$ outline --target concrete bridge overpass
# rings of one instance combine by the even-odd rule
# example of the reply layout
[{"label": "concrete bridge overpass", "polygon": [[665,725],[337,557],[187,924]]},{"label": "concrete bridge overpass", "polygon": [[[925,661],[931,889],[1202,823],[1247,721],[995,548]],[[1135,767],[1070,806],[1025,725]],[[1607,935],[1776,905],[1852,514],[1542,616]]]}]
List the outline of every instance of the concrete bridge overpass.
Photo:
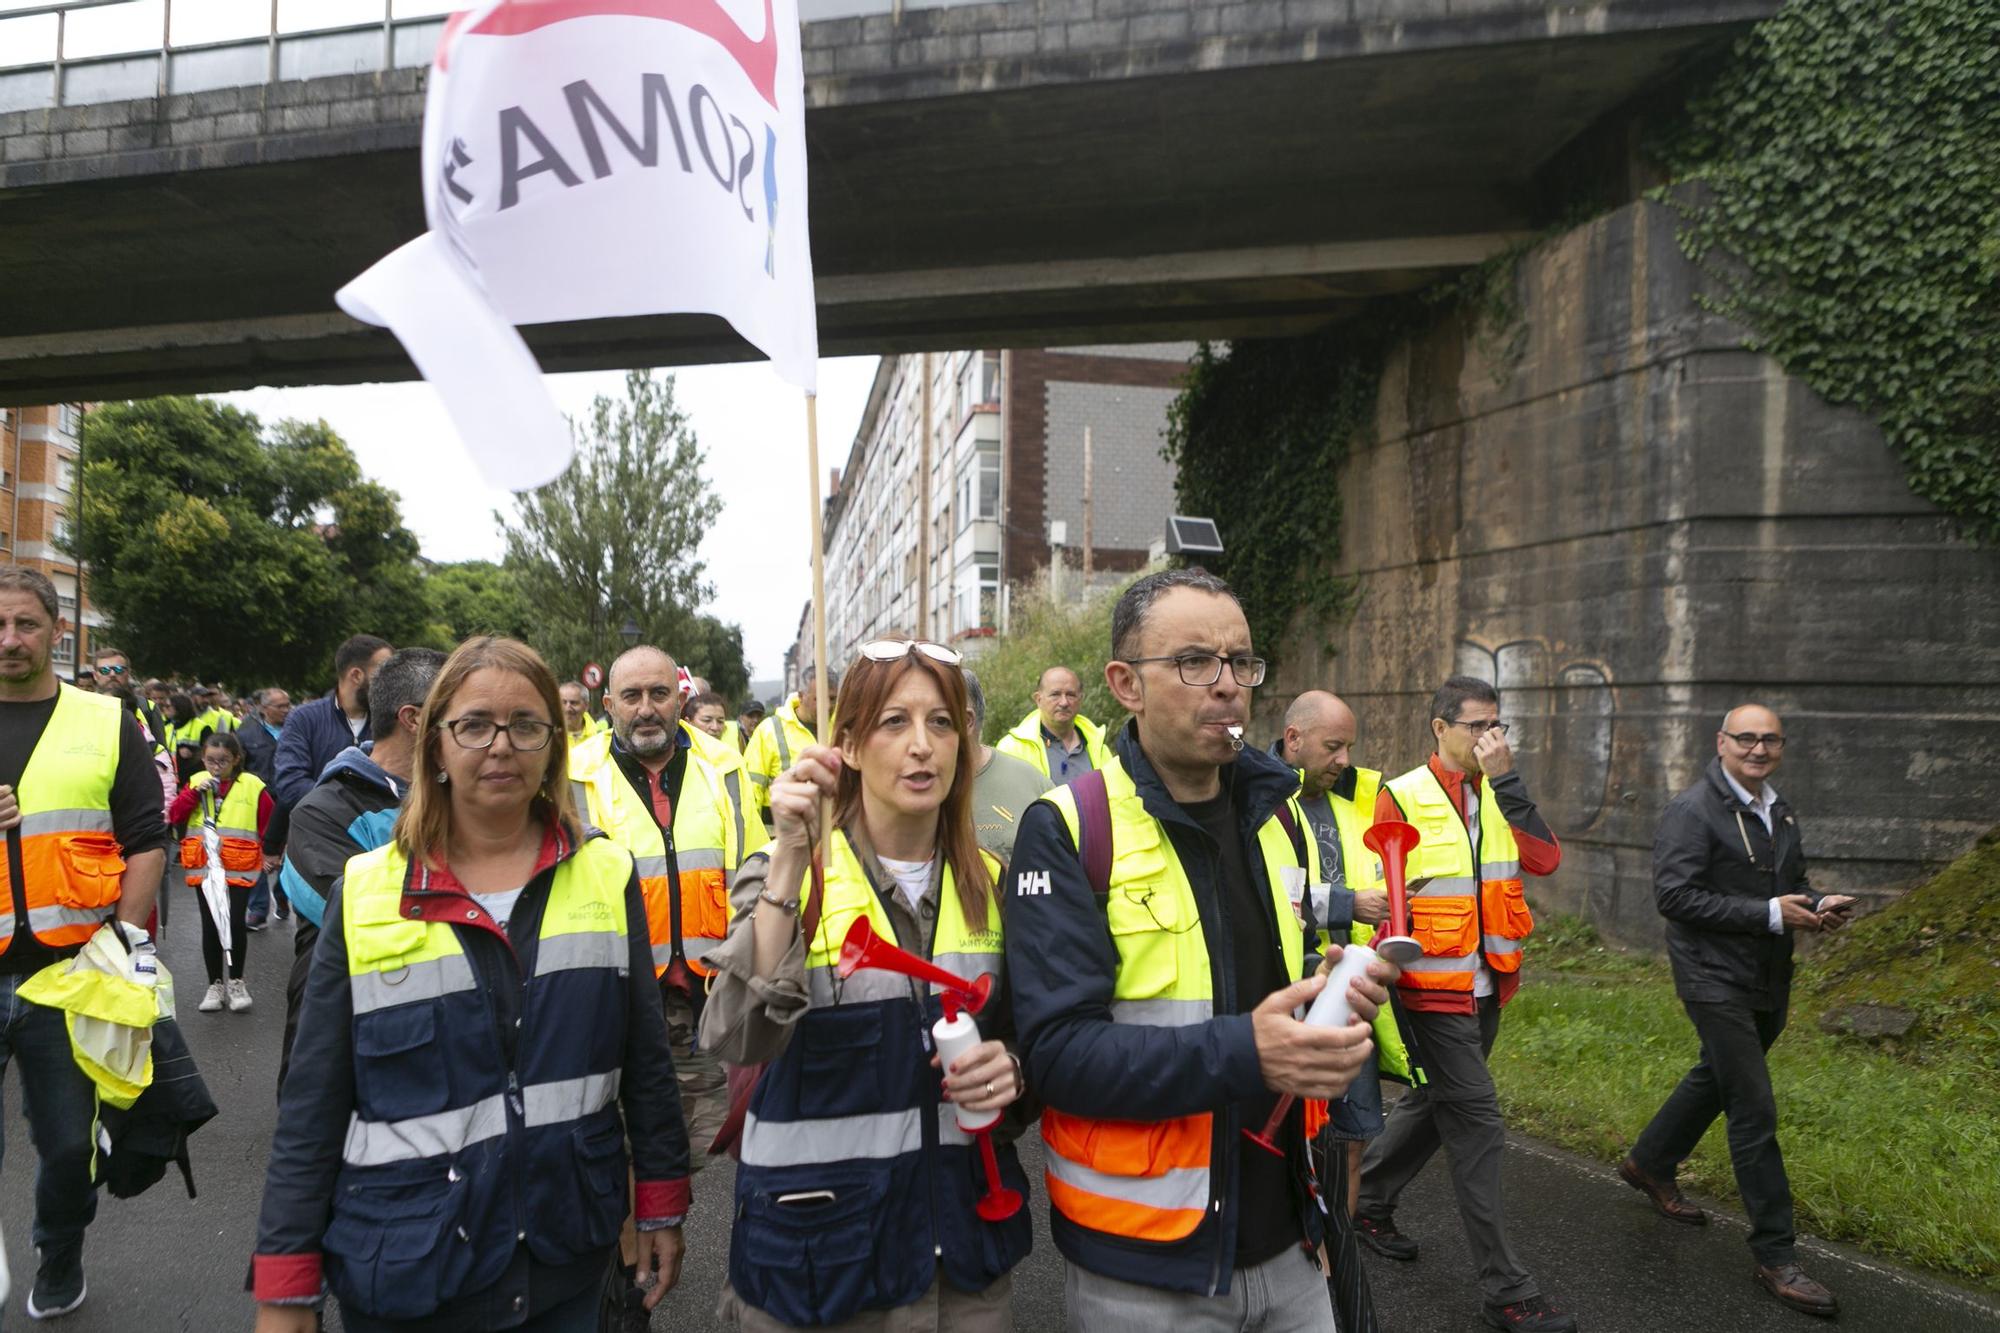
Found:
[{"label": "concrete bridge overpass", "polygon": [[[822,346],[828,355],[981,345],[1049,345],[1299,332],[1478,260],[1538,225],[1591,130],[1712,44],[1777,9],[1776,0],[1001,0],[822,19],[805,24],[813,226]],[[338,314],[330,297],[338,285],[424,227],[416,163],[431,26],[388,22],[354,72],[306,78],[275,36],[255,43],[244,84],[213,87],[222,47],[51,66],[47,94],[37,94],[41,66],[1,57],[0,133],[0,404],[408,378],[415,372],[391,337]],[[701,363],[750,355],[725,325],[703,316],[537,326],[527,336],[548,370]],[[805,0],[827,7],[890,9],[890,0]]]}]

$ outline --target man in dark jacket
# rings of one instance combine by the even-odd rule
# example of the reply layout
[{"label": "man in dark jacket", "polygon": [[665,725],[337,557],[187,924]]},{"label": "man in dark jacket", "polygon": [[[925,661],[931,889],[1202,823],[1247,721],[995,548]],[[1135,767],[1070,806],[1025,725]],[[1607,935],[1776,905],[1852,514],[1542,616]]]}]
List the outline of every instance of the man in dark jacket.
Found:
[{"label": "man in dark jacket", "polygon": [[[1202,570],[1168,570],[1137,580],[1115,608],[1108,685],[1134,719],[1117,736],[1099,777],[1110,808],[1111,863],[1102,901],[1084,866],[1067,810],[1084,811],[1075,784],[1034,802],[1022,817],[1008,870],[1005,944],[1014,1009],[1029,1085],[1045,1103],[1053,1237],[1068,1263],[1066,1313],[1071,1329],[1259,1328],[1271,1333],[1332,1333],[1335,1324],[1323,1277],[1307,1251],[1319,1241],[1320,1219],[1310,1204],[1300,1109],[1275,1131],[1282,1156],[1247,1141],[1239,1130],[1260,1130],[1281,1094],[1338,1098],[1374,1052],[1365,1026],[1309,1027],[1292,1016],[1322,985],[1296,977],[1302,954],[1284,885],[1271,882],[1311,851],[1265,829],[1298,786],[1297,775],[1266,753],[1240,747],[1251,691],[1264,678],[1242,609],[1225,584]],[[1396,970],[1383,963],[1349,988],[1355,1014],[1370,1020]],[[1160,1149],[1142,1173],[1129,1170],[1148,1140]]]},{"label": "man in dark jacket", "polygon": [[332,693],[291,710],[278,743],[274,781],[270,784],[275,803],[284,810],[295,806],[310,792],[334,757],[344,750],[370,739],[368,686],[374,670],[394,651],[387,642],[373,635],[356,634],[341,644],[335,655],[336,683]]},{"label": "man in dark jacket", "polygon": [[[291,708],[290,694],[281,688],[273,687],[255,692],[251,711],[243,718],[237,733],[245,754],[244,769],[270,786],[274,780],[277,743]],[[276,881],[288,832],[288,811],[273,798],[274,811],[266,827],[263,843],[265,857],[264,874],[254,888],[246,908],[248,917],[262,923],[275,901],[279,920],[289,917],[289,901]]]},{"label": "man in dark jacket", "polygon": [[1777,1113],[1765,1055],[1785,1026],[1792,969],[1792,932],[1838,929],[1854,899],[1814,893],[1808,882],[1804,852],[1791,809],[1768,780],[1781,761],[1785,739],[1778,715],[1759,705],[1743,705],[1729,712],[1716,739],[1717,756],[1700,779],[1668,804],[1655,838],[1654,874],[1657,909],[1663,914],[1676,990],[1700,1038],[1702,1055],[1637,1140],[1619,1171],[1667,1219],[1701,1225],[1707,1217],[1679,1193],[1674,1176],[1718,1114],[1726,1115],[1732,1164],[1747,1214],[1757,1280],[1779,1300],[1806,1313],[1830,1316],[1838,1309],[1832,1293],[1806,1276],[1796,1259],[1792,1201],[1777,1135]]},{"label": "man in dark jacket", "polygon": [[393,653],[376,671],[370,685],[371,729],[376,739],[366,748],[351,746],[333,758],[318,785],[291,812],[291,828],[280,879],[300,918],[295,934],[295,957],[287,987],[287,1008],[279,1082],[282,1091],[314,948],[328,903],[334,895],[350,858],[388,843],[411,777],[419,710],[446,656],[437,650],[416,648]]}]

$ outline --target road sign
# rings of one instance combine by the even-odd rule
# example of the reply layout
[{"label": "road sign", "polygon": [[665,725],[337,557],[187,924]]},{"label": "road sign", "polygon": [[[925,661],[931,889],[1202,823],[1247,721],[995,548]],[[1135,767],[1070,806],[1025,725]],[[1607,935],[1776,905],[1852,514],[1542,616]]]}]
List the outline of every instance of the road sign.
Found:
[{"label": "road sign", "polygon": [[582,673],[582,682],[587,688],[596,689],[602,685],[604,678],[603,670],[597,663],[591,662],[586,665]]}]

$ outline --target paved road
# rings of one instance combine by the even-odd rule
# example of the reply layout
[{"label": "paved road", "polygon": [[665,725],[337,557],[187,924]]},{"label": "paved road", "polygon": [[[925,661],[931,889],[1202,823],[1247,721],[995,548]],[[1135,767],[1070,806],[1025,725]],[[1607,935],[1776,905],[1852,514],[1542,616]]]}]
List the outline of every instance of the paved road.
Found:
[{"label": "paved road", "polygon": [[[165,933],[163,956],[179,982],[190,1045],[224,1113],[193,1140],[199,1199],[186,1200],[175,1174],[136,1201],[103,1200],[85,1252],[92,1297],[83,1309],[57,1326],[69,1333],[187,1330],[216,1333],[250,1327],[253,1309],[242,1290],[275,1108],[272,1094],[290,935],[280,927],[252,937],[248,976],[258,1007],[248,1015],[194,1013],[203,977],[193,911],[180,910]],[[1798,1333],[1825,1326],[1779,1307],[1752,1287],[1740,1219],[1696,1231],[1659,1221],[1606,1170],[1530,1141],[1516,1141],[1507,1159],[1508,1184],[1519,1246],[1552,1295],[1578,1313],[1589,1333],[1654,1333],[1659,1330]],[[1481,1327],[1467,1259],[1440,1161],[1418,1182],[1398,1219],[1425,1247],[1414,1266],[1368,1258],[1384,1326],[1402,1333],[1468,1333]],[[2000,1329],[2000,1305],[1894,1269],[1842,1247],[1809,1244],[1807,1263],[1844,1301],[1843,1328],[1871,1333],[1962,1333]],[[692,1249],[684,1284],[654,1321],[658,1330],[708,1330],[724,1273],[729,1171],[726,1163],[700,1173],[689,1227]],[[7,1157],[0,1173],[0,1210],[18,1283],[5,1315],[10,1329],[37,1328],[21,1309],[34,1258],[29,1243],[33,1160],[15,1078],[9,1076],[4,1122]],[[1038,1222],[1037,1251],[1016,1278],[1016,1326],[1042,1333],[1062,1327],[1062,1280],[1044,1224]]]}]

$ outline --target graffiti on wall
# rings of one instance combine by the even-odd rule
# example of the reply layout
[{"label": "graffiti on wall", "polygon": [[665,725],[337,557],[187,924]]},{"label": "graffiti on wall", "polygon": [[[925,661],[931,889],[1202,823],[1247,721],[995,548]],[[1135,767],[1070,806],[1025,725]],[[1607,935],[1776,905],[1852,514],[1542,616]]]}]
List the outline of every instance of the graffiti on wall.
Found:
[{"label": "graffiti on wall", "polygon": [[1469,637],[1459,640],[1455,671],[1491,682],[1501,694],[1501,716],[1511,725],[1509,738],[1531,792],[1557,834],[1579,834],[1591,828],[1602,815],[1609,796],[1616,697],[1608,668],[1601,661],[1572,657],[1539,638],[1514,639],[1492,646]]}]

